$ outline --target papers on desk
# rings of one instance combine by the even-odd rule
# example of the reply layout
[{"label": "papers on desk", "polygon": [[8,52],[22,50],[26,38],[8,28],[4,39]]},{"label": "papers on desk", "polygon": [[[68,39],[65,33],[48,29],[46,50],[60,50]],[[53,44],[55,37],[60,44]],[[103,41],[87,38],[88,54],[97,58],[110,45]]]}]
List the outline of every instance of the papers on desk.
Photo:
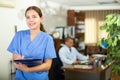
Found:
[{"label": "papers on desk", "polygon": [[92,62],[89,60],[81,60],[80,63],[80,65],[91,65]]},{"label": "papers on desk", "polygon": [[74,65],[72,66],[76,69],[93,69],[93,65],[91,61],[89,60],[82,60],[81,59],[80,64]]},{"label": "papers on desk", "polygon": [[88,63],[89,63],[89,60],[81,60],[80,62],[81,64]]},{"label": "papers on desk", "polygon": [[100,54],[93,54],[92,56],[96,58],[104,58],[108,56],[101,54]]},{"label": "papers on desk", "polygon": [[73,65],[75,69],[93,69],[93,65]]}]

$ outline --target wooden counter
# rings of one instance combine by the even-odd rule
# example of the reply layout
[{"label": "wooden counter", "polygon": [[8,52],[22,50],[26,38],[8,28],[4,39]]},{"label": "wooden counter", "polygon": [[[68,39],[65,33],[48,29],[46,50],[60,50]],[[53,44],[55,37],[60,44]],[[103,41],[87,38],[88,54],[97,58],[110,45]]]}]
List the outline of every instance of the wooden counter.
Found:
[{"label": "wooden counter", "polygon": [[113,62],[110,63],[104,67],[96,67],[98,68],[88,70],[84,69],[75,69],[73,65],[71,65],[63,66],[62,68],[65,72],[65,80],[111,80],[112,66]]}]

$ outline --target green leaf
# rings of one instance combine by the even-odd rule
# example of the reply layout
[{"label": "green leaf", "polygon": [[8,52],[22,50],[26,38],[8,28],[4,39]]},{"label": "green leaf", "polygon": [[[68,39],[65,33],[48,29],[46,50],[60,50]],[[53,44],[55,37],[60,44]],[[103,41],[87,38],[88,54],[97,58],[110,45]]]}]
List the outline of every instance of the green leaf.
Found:
[{"label": "green leaf", "polygon": [[103,26],[100,26],[100,30],[105,30],[106,29],[105,25],[101,25]]},{"label": "green leaf", "polygon": [[111,22],[111,25],[114,24],[115,21],[117,21],[117,16],[114,16],[110,22]]},{"label": "green leaf", "polygon": [[120,15],[117,20],[117,26],[120,26]]},{"label": "green leaf", "polygon": [[116,47],[117,43],[118,40],[116,36],[115,39],[113,43],[114,43],[114,47],[115,45]]},{"label": "green leaf", "polygon": [[110,14],[106,16],[107,21],[108,20],[112,20],[110,19],[112,18],[114,14]]}]

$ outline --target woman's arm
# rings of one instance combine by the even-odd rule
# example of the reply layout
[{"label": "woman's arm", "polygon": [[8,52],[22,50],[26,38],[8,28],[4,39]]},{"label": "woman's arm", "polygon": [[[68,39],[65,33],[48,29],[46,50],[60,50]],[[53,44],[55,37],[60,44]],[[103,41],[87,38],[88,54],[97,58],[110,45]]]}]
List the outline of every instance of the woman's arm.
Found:
[{"label": "woman's arm", "polygon": [[[14,63],[14,64],[16,68],[26,72],[35,72],[49,70],[51,68],[52,60],[53,59],[46,59],[44,63],[40,65],[32,67],[28,67],[24,64],[20,63],[18,64]],[[13,54],[13,60],[18,59],[24,59],[24,56],[21,56],[17,54]]]},{"label": "woman's arm", "polygon": [[20,64],[15,64],[15,66],[16,68],[25,72],[35,72],[49,70],[51,68],[52,60],[53,59],[49,59],[45,60],[46,61],[42,64],[37,66],[32,67],[28,67],[24,64],[18,63]]},{"label": "woman's arm", "polygon": [[38,66],[28,68],[28,72],[33,72],[42,71],[49,70],[51,68],[52,60],[53,59],[46,59],[48,60],[44,60],[46,61],[42,64]]}]

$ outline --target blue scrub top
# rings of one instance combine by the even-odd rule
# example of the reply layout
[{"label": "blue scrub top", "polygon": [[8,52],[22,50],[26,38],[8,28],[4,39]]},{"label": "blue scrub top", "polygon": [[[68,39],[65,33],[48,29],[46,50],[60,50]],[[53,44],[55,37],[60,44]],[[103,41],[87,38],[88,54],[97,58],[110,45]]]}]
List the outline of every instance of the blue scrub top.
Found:
[{"label": "blue scrub top", "polygon": [[[25,58],[40,59],[43,61],[47,59],[54,58],[56,57],[55,49],[54,47],[54,43],[52,37],[46,33],[41,31],[39,33],[34,39],[34,40],[31,41],[30,38],[30,30],[24,30],[17,32],[14,37],[9,46],[7,50],[12,53],[14,53],[12,54],[16,53],[25,57]],[[13,80],[48,80],[48,71],[32,72],[24,72],[20,70],[17,70],[16,73],[15,79]]]}]

